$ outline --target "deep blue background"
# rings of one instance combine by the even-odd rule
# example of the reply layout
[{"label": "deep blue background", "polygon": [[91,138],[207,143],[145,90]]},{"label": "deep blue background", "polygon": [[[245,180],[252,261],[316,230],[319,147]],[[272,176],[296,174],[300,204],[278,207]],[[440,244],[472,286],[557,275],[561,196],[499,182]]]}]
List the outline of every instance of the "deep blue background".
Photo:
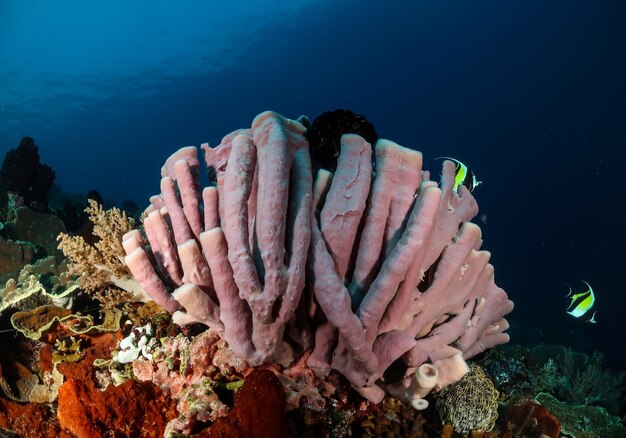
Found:
[{"label": "deep blue background", "polygon": [[[0,154],[17,145],[24,134],[35,138],[44,161],[57,171],[57,181],[65,191],[85,193],[94,187],[112,202],[129,198],[142,202],[158,191],[159,169],[165,158],[178,147],[207,141],[216,145],[228,131],[249,125],[255,114],[270,108],[294,119],[303,113],[313,117],[326,109],[347,108],[368,116],[381,135],[424,152],[425,166],[437,176],[440,163],[431,159],[444,155],[458,158],[470,165],[484,183],[475,193],[481,208],[484,247],[492,251],[497,280],[517,304],[512,318],[542,328],[544,341],[606,351],[613,366],[626,368],[624,344],[626,220],[626,3],[622,0],[394,1],[286,2],[266,1],[233,1],[228,8],[210,2],[165,2],[101,3],[0,1]],[[598,325],[580,324],[565,314],[567,288],[582,289],[584,279],[595,288]],[[535,336],[530,328],[513,331],[518,339]]]}]

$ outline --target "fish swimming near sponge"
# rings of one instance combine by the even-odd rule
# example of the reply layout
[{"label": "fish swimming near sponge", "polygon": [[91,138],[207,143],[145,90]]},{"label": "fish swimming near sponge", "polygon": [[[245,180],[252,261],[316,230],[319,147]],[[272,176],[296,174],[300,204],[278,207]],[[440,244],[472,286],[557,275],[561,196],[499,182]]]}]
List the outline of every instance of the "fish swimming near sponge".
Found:
[{"label": "fish swimming near sponge", "polygon": [[455,162],[455,183],[453,189],[456,193],[459,186],[463,185],[471,192],[479,185],[483,182],[478,181],[473,171],[460,161],[456,159],[449,157],[438,157],[434,159],[446,159]]},{"label": "fish swimming near sponge", "polygon": [[596,311],[594,310],[595,300],[595,295],[593,289],[584,279],[583,282],[587,285],[588,289],[583,292],[572,294],[571,287],[568,295],[566,297],[570,298],[570,304],[566,311],[571,316],[584,322],[596,323],[595,318]]}]

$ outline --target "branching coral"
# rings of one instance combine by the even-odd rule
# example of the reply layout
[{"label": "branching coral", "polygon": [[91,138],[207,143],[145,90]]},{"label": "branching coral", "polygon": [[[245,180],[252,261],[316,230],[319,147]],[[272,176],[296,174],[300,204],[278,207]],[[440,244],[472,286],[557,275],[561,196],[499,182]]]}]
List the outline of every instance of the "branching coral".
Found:
[{"label": "branching coral", "polygon": [[567,385],[567,379],[559,373],[559,371],[554,359],[550,358],[548,360],[541,368],[538,372],[534,380],[534,387],[538,390],[554,393]]},{"label": "branching coral", "polygon": [[575,351],[568,347],[557,345],[540,345],[519,354],[528,358],[530,380],[532,384],[530,390],[532,397],[540,392],[547,392],[564,402],[574,405],[597,405],[605,407],[610,413],[617,414],[622,411],[624,403],[623,395],[626,390],[626,372],[615,373],[603,366],[603,354],[595,352],[590,356],[582,352]]},{"label": "branching coral", "polygon": [[619,408],[623,401],[622,395],[626,389],[626,372],[614,374],[602,366],[603,356],[600,352],[594,352],[591,357],[584,354],[575,352],[569,348],[564,348],[560,354],[556,364],[559,375],[559,384],[553,389],[553,393],[563,401],[576,404],[591,405],[600,405],[606,407],[610,412],[615,413],[619,412]]},{"label": "branching coral", "polygon": [[124,300],[143,300],[147,297],[141,286],[134,280],[124,262],[124,250],[122,246],[122,236],[133,228],[135,220],[127,217],[125,213],[116,208],[106,210],[94,200],[88,199],[89,205],[85,210],[89,215],[89,219],[93,224],[93,233],[98,239],[93,246],[86,242],[83,237],[62,233],[58,235],[59,247],[71,262],[68,268],[70,275],[78,276],[78,282],[81,288],[93,294],[95,298],[105,303],[118,302]]}]

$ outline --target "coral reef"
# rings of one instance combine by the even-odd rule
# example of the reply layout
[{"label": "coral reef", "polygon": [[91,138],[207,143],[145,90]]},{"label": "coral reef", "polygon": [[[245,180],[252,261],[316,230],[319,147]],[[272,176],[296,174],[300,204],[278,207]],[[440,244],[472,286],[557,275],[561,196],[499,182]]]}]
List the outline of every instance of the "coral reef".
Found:
[{"label": "coral reef", "polygon": [[6,282],[4,287],[0,287],[0,314],[10,309],[19,310],[29,310],[41,305],[52,304],[63,307],[70,308],[78,292],[78,286],[67,274],[66,261],[57,266],[55,257],[47,257],[38,261],[33,264],[24,266],[16,280],[12,278]]},{"label": "coral reef", "polygon": [[0,385],[5,396],[9,399],[17,402],[26,403],[30,402],[35,403],[51,403],[57,399],[59,389],[64,381],[64,377],[55,367],[50,371],[43,371],[40,383],[40,378],[34,373],[20,379],[15,382],[15,391],[3,376],[0,381]]},{"label": "coral reef", "polygon": [[58,422],[53,420],[56,414],[54,407],[47,404],[35,404],[33,403],[25,404],[12,401],[0,397],[0,436],[12,438],[23,437],[46,437],[75,438],[72,434],[67,431],[62,429]]},{"label": "coral reef", "polygon": [[54,258],[58,264],[63,260],[62,253],[56,249],[55,235],[65,231],[65,227],[58,217],[52,214],[35,212],[29,207],[24,206],[11,209],[7,219],[4,223],[0,222],[0,283],[16,277],[24,265],[35,262],[40,259],[49,256]]},{"label": "coral reef", "polygon": [[198,434],[198,437],[214,438],[229,436],[237,436],[255,438],[275,437],[279,438],[288,436],[287,422],[284,415],[285,407],[285,394],[279,381],[271,371],[258,369],[253,371],[246,377],[240,390],[234,396],[234,407],[230,411],[228,415],[215,421],[211,427]]},{"label": "coral reef", "polygon": [[624,402],[623,395],[626,390],[626,372],[615,374],[602,366],[603,356],[600,352],[594,352],[591,356],[581,353],[576,353],[571,348],[562,347],[561,351],[554,362],[555,372],[555,377],[552,388],[546,388],[564,402],[587,405],[601,405],[611,412],[616,413],[620,412],[620,407]]},{"label": "coral reef", "polygon": [[591,355],[574,351],[569,347],[558,345],[539,345],[532,348],[517,346],[490,352],[479,361],[491,375],[498,389],[506,393],[509,399],[506,418],[513,436],[538,436],[542,433],[549,436],[558,436],[556,425],[560,422],[561,433],[567,436],[578,437],[597,437],[622,436],[626,430],[623,423],[617,415],[622,415],[625,407],[622,395],[624,388],[624,372],[616,374],[602,366],[602,354],[595,352]]},{"label": "coral reef", "polygon": [[143,357],[149,360],[152,359],[152,353],[157,349],[157,338],[154,337],[154,330],[151,323],[149,323],[144,326],[139,327],[132,330],[128,337],[124,338],[120,343],[118,347],[118,351],[114,352],[112,359],[121,364],[131,363],[141,357]]},{"label": "coral reef", "polygon": [[[442,411],[453,404],[475,413],[473,423],[453,420],[454,411],[442,416],[464,434],[493,427],[497,392],[467,359],[508,340],[506,315],[513,307],[504,291],[495,285],[489,252],[484,251],[479,227],[469,222],[478,211],[475,199],[463,186],[454,192],[454,162],[444,161],[440,184],[422,167],[422,153],[380,138],[367,119],[347,111],[332,111],[310,123],[305,116],[293,121],[268,111],[257,116],[250,127],[228,134],[216,148],[201,145],[212,185],[201,190],[198,151],[193,146],[174,152],[162,168],[161,193],[152,197],[138,230],[129,216],[117,209],[105,210],[91,195],[86,210],[90,225],[71,203],[60,203],[70,236],[57,216],[17,205],[24,199],[14,193],[0,240],[0,261],[11,265],[10,279],[0,293],[0,319],[13,329],[0,330],[0,390],[0,435],[15,432],[22,436],[303,436],[398,435],[420,437],[452,434],[451,428],[442,429],[434,409],[425,410],[434,393]],[[471,398],[455,397],[455,390],[467,387]],[[36,423],[31,428],[18,418],[30,414]],[[21,246],[18,235],[36,244]],[[6,339],[20,339],[10,350]],[[61,250],[69,262],[61,262]]]},{"label": "coral reef", "polygon": [[421,168],[422,154],[386,140],[378,140],[374,149],[376,172],[372,175],[372,146],[358,134],[342,134],[336,173],[321,168],[313,182],[305,125],[267,111],[257,116],[250,127],[227,135],[215,149],[203,144],[207,166],[214,171],[215,185],[200,191],[198,151],[192,146],[175,152],[162,167],[161,194],[152,197],[143,222],[147,240],[136,230],[124,235],[125,261],[133,275],[157,303],[170,312],[177,323],[203,322],[224,338],[235,354],[254,366],[264,363],[289,364],[300,351],[315,345],[307,364],[323,377],[331,370],[339,370],[366,399],[380,403],[386,391],[417,406],[426,392],[415,378],[418,367],[428,361],[437,371],[437,389],[461,378],[468,370],[464,360],[507,340],[505,315],[514,307],[502,289],[495,285],[488,252],[479,250],[481,241],[480,228],[468,221],[477,213],[477,204],[467,189],[454,192],[454,162],[443,163],[441,188]]},{"label": "coral reef", "polygon": [[[6,398],[0,397],[0,425],[25,437],[58,436],[63,437],[99,437],[110,436],[112,430],[116,436],[163,436],[166,423],[175,416],[175,404],[155,385],[130,380],[117,387],[110,385],[103,390],[95,361],[110,358],[112,351],[121,339],[120,317],[122,312],[118,309],[104,309],[100,315],[71,315],[69,310],[55,308],[59,314],[51,317],[50,306],[30,310],[34,317],[25,314],[20,324],[27,326],[33,340],[22,340],[9,346],[4,332],[0,348],[0,384]],[[20,408],[19,403],[29,403]]]},{"label": "coral reef", "polygon": [[505,430],[502,436],[506,438],[512,437],[519,438],[540,438],[542,437],[555,438],[560,438],[560,424],[556,417],[542,405],[535,400],[523,399],[518,399],[508,404],[505,415],[506,423]]},{"label": "coral reef", "polygon": [[364,437],[379,437],[398,436],[410,438],[419,438],[428,436],[425,430],[427,420],[422,411],[417,411],[411,407],[400,401],[391,397],[387,397],[383,401],[381,408],[371,415],[365,420],[359,424]]},{"label": "coral reef", "polygon": [[86,210],[93,225],[93,234],[98,240],[91,246],[82,236],[63,233],[58,234],[58,247],[70,261],[68,269],[70,274],[78,277],[78,283],[82,289],[92,293],[94,297],[105,304],[114,304],[125,301],[146,301],[148,297],[140,285],[133,279],[124,262],[124,250],[122,246],[122,236],[133,228],[135,220],[127,217],[125,213],[116,208],[105,211],[102,206],[90,198]]},{"label": "coral reef", "polygon": [[126,382],[118,387],[112,386],[107,387],[105,391],[100,391],[90,377],[68,379],[59,390],[58,413],[58,419],[61,427],[65,428],[75,436],[82,437],[102,437],[109,436],[109,431],[118,431],[119,436],[130,436],[156,437],[163,436],[165,424],[173,415],[173,409],[167,397],[155,386],[142,384],[132,380]]},{"label": "coral reef", "polygon": [[23,266],[29,263],[33,260],[36,249],[32,243],[7,239],[0,235],[0,282],[3,282],[13,277],[19,273]]},{"label": "coral reef", "polygon": [[184,336],[162,338],[162,346],[154,351],[149,358],[143,356],[132,363],[134,377],[142,381],[150,381],[163,388],[178,402],[179,417],[168,424],[166,431],[189,434],[199,422],[213,421],[227,414],[229,408],[218,396],[219,386],[223,391],[232,390],[240,386],[239,376],[248,368],[244,361],[233,356],[224,343],[214,331],[209,330],[191,340]]},{"label": "coral reef", "polygon": [[626,429],[619,418],[611,415],[602,407],[583,405],[573,405],[562,402],[558,400],[551,395],[546,393],[540,393],[534,398],[544,406],[559,419],[561,426],[561,433],[574,438],[622,438],[626,433]]},{"label": "coral reef", "polygon": [[479,362],[490,374],[497,388],[510,397],[533,397],[542,392],[549,393],[558,399],[571,405],[586,405],[601,406],[614,415],[623,415],[626,406],[623,395],[626,388],[626,373],[622,371],[616,373],[603,366],[603,354],[595,352],[590,355],[575,351],[568,347],[560,345],[539,345],[531,348],[517,346],[490,351]]},{"label": "coral reef", "polygon": [[117,331],[120,327],[121,311],[117,309],[104,309],[101,313],[98,323],[94,322],[94,317],[90,315],[86,315],[74,314],[68,309],[52,305],[43,305],[31,310],[15,312],[11,317],[11,323],[15,329],[29,339],[38,340],[48,332],[55,330],[57,325],[59,325],[73,334],[85,334],[96,331],[104,332],[109,331]]},{"label": "coral reef", "polygon": [[56,237],[60,232],[65,232],[65,228],[62,222],[56,215],[49,213],[37,212],[28,207],[24,206],[12,210],[9,220],[5,222],[3,232],[11,239],[18,241],[27,241],[37,246],[45,256],[55,256],[58,261],[62,259],[61,254],[57,251],[56,244]]},{"label": "coral reef", "polygon": [[510,348],[494,349],[488,351],[482,358],[479,363],[489,375],[496,388],[503,394],[505,394],[509,397],[517,397],[531,396],[535,394],[534,390],[536,377],[526,364],[527,350],[514,346]]}]

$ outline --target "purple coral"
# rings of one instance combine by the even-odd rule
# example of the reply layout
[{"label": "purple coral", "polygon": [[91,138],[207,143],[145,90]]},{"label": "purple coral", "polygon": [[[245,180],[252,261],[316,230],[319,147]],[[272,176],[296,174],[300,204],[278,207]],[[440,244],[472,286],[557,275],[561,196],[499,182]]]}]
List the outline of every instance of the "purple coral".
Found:
[{"label": "purple coral", "polygon": [[272,363],[289,364],[301,350],[313,348],[308,364],[320,377],[334,369],[342,373],[363,396],[376,403],[388,392],[411,402],[421,399],[430,388],[424,389],[418,370],[423,363],[433,364],[426,369],[441,387],[460,378],[468,370],[464,360],[485,349],[507,341],[505,316],[514,307],[504,291],[495,285],[488,252],[479,250],[482,242],[479,226],[467,222],[479,212],[475,199],[463,186],[454,192],[454,163],[444,162],[440,187],[422,168],[421,153],[382,139],[375,144],[376,174],[372,174],[372,145],[356,134],[343,135],[335,174],[320,169],[313,181],[305,126],[270,111],[255,117],[251,129],[238,130],[225,137],[217,148],[202,146],[216,186],[200,189],[197,150],[193,147],[183,148],[171,156],[162,168],[161,194],[152,198],[144,222],[147,243],[137,230],[124,236],[128,268],[156,302],[169,311],[180,325],[199,320],[215,329],[235,353],[250,364]]}]

